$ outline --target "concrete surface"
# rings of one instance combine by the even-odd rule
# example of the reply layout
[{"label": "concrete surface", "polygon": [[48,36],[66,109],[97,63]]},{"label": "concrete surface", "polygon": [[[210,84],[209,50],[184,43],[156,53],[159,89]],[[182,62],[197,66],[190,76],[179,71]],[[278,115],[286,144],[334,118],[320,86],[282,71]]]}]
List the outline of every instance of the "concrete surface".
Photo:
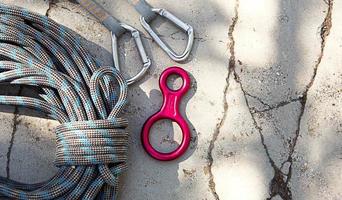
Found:
[{"label": "concrete surface", "polygon": [[[194,48],[188,61],[178,65],[190,72],[192,80],[192,88],[184,100],[181,110],[189,121],[193,135],[190,150],[181,158],[171,162],[158,162],[146,155],[140,143],[140,131],[145,119],[159,109],[162,97],[158,89],[158,76],[168,66],[176,65],[157,46],[140,26],[138,15],[125,1],[97,0],[114,16],[138,28],[144,35],[144,44],[154,63],[147,76],[129,90],[129,104],[124,114],[130,121],[131,136],[129,158],[129,169],[122,178],[120,193],[121,199],[133,200],[176,199],[239,200],[284,199],[315,200],[322,199],[335,200],[342,199],[342,116],[341,112],[342,78],[342,24],[342,2],[329,0],[314,1],[310,0],[297,1],[265,0],[231,0],[227,1],[213,0],[164,1],[148,0],[155,7],[166,8],[194,27],[196,35]],[[51,129],[57,125],[55,121],[24,115],[31,111],[14,108],[4,108],[0,115],[1,132],[0,139],[0,175],[31,183],[42,181],[52,176],[56,170],[53,166],[54,146],[54,136]],[[78,5],[67,0],[21,0],[0,0],[0,2],[19,5],[48,16],[72,30],[81,37],[84,44],[103,65],[111,65],[111,45],[109,32]],[[156,147],[167,151],[175,148],[181,139],[179,128],[169,121],[164,121],[153,127],[152,140]],[[126,35],[120,40],[120,55],[125,75],[133,74],[139,70],[140,63],[133,41]],[[158,19],[153,23],[164,40],[180,52],[185,43],[185,36],[170,24]],[[16,90],[3,89],[1,90],[24,94],[28,92],[24,89]]]}]

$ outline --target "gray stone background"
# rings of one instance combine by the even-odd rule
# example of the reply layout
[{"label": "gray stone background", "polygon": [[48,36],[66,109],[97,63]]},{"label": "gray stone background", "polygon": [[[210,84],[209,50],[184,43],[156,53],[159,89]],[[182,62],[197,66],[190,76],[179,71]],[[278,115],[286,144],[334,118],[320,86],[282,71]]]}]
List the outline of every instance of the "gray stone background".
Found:
[{"label": "gray stone background", "polygon": [[[159,162],[146,155],[140,143],[140,130],[146,118],[159,109],[162,99],[158,86],[158,77],[165,68],[176,64],[165,55],[140,26],[138,13],[124,0],[98,0],[113,16],[142,30],[145,47],[153,61],[152,68],[144,79],[129,89],[129,103],[124,115],[130,120],[131,144],[129,155],[129,169],[122,178],[120,193],[121,199],[152,200],[160,199],[257,200],[262,199],[337,200],[342,199],[342,117],[341,113],[342,75],[342,1],[324,0],[317,1],[309,0],[294,1],[284,0],[180,0],[168,1],[148,0],[152,6],[166,8],[194,27],[196,36],[194,47],[189,61],[178,65],[190,72],[192,80],[192,88],[184,100],[181,111],[189,120],[193,136],[190,148],[182,158],[171,162]],[[52,130],[58,122],[25,115],[30,111],[10,107],[0,114],[0,175],[16,180],[32,183],[46,180],[57,171],[53,165],[55,144]],[[47,16],[69,28],[83,38],[83,42],[93,55],[105,65],[112,65],[110,33],[75,2],[64,0],[0,0],[1,3],[15,4]],[[159,123],[154,127],[152,135],[153,144],[159,149],[173,150],[181,139],[180,129],[169,121]],[[125,75],[133,74],[139,70],[140,62],[133,42],[127,34],[120,41],[120,55]],[[186,42],[185,34],[160,18],[152,22],[164,40],[180,51]],[[30,91],[2,88],[3,93],[18,94]]]}]

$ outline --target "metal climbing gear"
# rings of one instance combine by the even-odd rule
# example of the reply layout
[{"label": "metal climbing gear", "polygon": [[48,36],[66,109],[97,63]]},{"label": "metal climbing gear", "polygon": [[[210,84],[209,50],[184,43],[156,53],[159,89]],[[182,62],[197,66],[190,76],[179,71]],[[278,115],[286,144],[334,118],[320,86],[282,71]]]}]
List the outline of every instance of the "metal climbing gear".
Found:
[{"label": "metal climbing gear", "polygon": [[25,96],[8,96],[0,95],[0,104],[4,105],[21,106],[33,108],[48,114],[52,119],[57,120],[62,124],[56,127],[56,159],[55,164],[58,168],[58,172],[49,180],[38,184],[23,184],[0,176],[0,198],[27,200],[42,200],[63,199],[67,200],[84,199],[116,199],[117,195],[119,176],[126,168],[129,134],[126,130],[127,120],[119,117],[127,101],[127,85],[125,80],[114,67],[102,67],[98,65],[86,49],[81,46],[79,40],[63,26],[45,17],[20,8],[0,4],[0,84],[11,84],[30,85],[41,89],[40,98],[36,98]]},{"label": "metal climbing gear", "polygon": [[[149,155],[158,160],[165,161],[173,160],[179,157],[185,153],[189,146],[191,137],[189,126],[185,120],[182,116],[179,111],[179,107],[181,99],[186,93],[190,87],[190,78],[186,71],[181,68],[177,67],[170,67],[163,72],[160,77],[159,84],[161,90],[163,95],[163,103],[161,109],[156,113],[149,118],[145,123],[142,130],[142,143],[145,149]],[[180,127],[182,131],[183,138],[181,143],[177,149],[169,153],[163,153],[156,150],[151,144],[149,138],[150,130],[154,123],[163,119],[168,119],[173,121],[177,123]],[[170,75],[178,75],[183,79],[183,84],[180,89],[176,90],[171,90],[167,85],[167,80]]]},{"label": "metal climbing gear", "polygon": [[[190,54],[193,45],[194,37],[194,33],[193,28],[189,24],[185,23],[174,15],[167,11],[168,10],[158,8],[154,8],[150,5],[144,0],[128,0],[128,2],[134,6],[137,11],[141,14],[140,20],[141,24],[154,40],[167,54],[170,58],[177,62],[180,62],[186,60]],[[166,43],[164,43],[154,30],[153,30],[149,24],[154,19],[159,15],[164,17],[173,23],[181,29],[187,33],[188,37],[187,45],[183,53],[179,54],[175,53]]]},{"label": "metal climbing gear", "polygon": [[95,2],[91,0],[76,0],[79,4],[98,19],[107,29],[111,31],[112,39],[112,53],[114,62],[114,66],[120,71],[119,55],[118,48],[118,38],[126,32],[129,31],[134,39],[141,59],[143,64],[141,71],[132,77],[127,80],[127,84],[130,85],[141,79],[147,71],[151,65],[151,61],[148,57],[145,50],[141,40],[140,34],[138,30],[127,24],[120,22],[103,9],[102,7]]}]

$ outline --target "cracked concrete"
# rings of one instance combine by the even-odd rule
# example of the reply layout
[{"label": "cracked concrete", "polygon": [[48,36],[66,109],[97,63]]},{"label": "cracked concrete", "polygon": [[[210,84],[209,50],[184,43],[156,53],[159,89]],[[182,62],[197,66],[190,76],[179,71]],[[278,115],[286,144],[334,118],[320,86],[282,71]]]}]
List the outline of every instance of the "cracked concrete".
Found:
[{"label": "cracked concrete", "polygon": [[17,124],[19,123],[18,118],[19,114],[18,113],[18,107],[15,107],[14,113],[13,113],[14,115],[12,123],[12,129],[11,136],[7,152],[6,156],[7,160],[6,165],[6,178],[10,178],[10,173],[11,155],[12,151],[14,142],[15,136],[17,129]]},{"label": "cracked concrete", "polygon": [[[341,104],[341,91],[342,85],[341,78],[342,74],[341,67],[330,67],[339,65],[341,56],[339,51],[340,45],[337,41],[341,39],[340,32],[342,27],[338,22],[342,15],[337,10],[342,6],[341,2],[335,1],[334,2],[328,1],[331,10],[327,14],[326,23],[323,24],[321,33],[323,42],[322,45],[324,49],[316,75],[315,81],[310,85],[310,89],[307,94],[306,103],[306,109],[304,110],[297,144],[294,150],[294,158],[293,177],[290,183],[294,191],[294,198],[323,199],[340,199],[342,194],[341,182],[339,177],[341,174],[341,146],[338,141],[341,141],[341,109],[335,107]],[[302,190],[302,188],[307,188],[302,192],[297,192]]]},{"label": "cracked concrete", "polygon": [[[274,101],[278,98],[272,98],[270,102],[267,98],[273,94],[267,86],[270,81],[263,74],[271,75],[264,68],[261,73],[256,72],[257,70],[250,72],[248,67],[243,65],[242,58],[238,56],[238,62],[235,61],[236,55],[236,49],[240,49],[235,47],[236,40],[230,35],[230,47],[231,57],[229,67],[229,72],[233,71],[234,76],[236,83],[240,85],[240,89],[243,94],[246,105],[252,118],[253,124],[260,135],[260,139],[272,168],[274,174],[272,178],[268,181],[269,185],[268,192],[269,197],[266,199],[271,199],[275,197],[283,199],[293,199],[292,191],[289,185],[292,173],[293,154],[299,135],[302,117],[306,106],[307,95],[315,80],[316,74],[322,58],[324,54],[324,47],[331,28],[331,18],[333,2],[328,0],[326,10],[326,14],[320,27],[320,36],[321,42],[319,55],[314,65],[311,77],[302,90],[303,92],[288,90],[294,94],[301,94],[297,96],[287,97],[288,100]],[[266,87],[255,91],[255,85],[246,84],[247,81],[255,81],[248,78],[257,75],[262,75],[260,83],[266,85]],[[218,196],[228,196],[223,199],[235,199],[232,191],[225,189],[222,194],[216,194],[216,190],[214,191],[218,200]],[[255,95],[256,92],[264,93],[263,89],[266,89],[268,95]],[[249,20],[246,24],[241,19],[241,26],[253,24]],[[237,9],[235,19],[240,17],[239,13],[244,13]],[[228,30],[234,30],[235,26],[234,20]],[[275,75],[281,75],[280,69],[275,69]],[[223,170],[221,173],[217,174],[219,182],[222,178]],[[254,14],[248,12],[247,18]],[[243,191],[245,189],[235,188],[238,192],[239,189]],[[250,7],[246,5],[245,9],[248,10]],[[273,83],[278,84],[277,79]],[[241,3],[237,2],[236,7]],[[253,199],[260,199],[254,196]],[[242,1],[244,4],[248,1]],[[224,107],[228,108],[229,104]],[[255,32],[255,28],[251,29]],[[229,179],[225,176],[225,180]],[[226,151],[221,149],[221,152]],[[242,45],[242,48],[246,47]],[[242,57],[246,55],[242,54]],[[248,199],[248,195],[245,197]]]},{"label": "cracked concrete", "polygon": [[[130,120],[131,146],[129,153],[129,169],[122,178],[119,199],[160,199],[255,200],[270,199],[275,200],[342,199],[341,162],[342,116],[341,112],[342,76],[341,64],[342,27],[339,23],[342,19],[342,2],[328,0],[315,1],[311,0],[295,1],[273,0],[232,0],[226,1],[214,0],[166,1],[148,0],[152,5],[168,9],[193,26],[196,32],[195,44],[189,61],[178,65],[189,71],[192,81],[192,88],[182,103],[181,112],[189,120],[192,136],[190,148],[182,158],[169,162],[157,162],[145,154],[140,142],[140,130],[146,118],[158,110],[162,99],[158,86],[158,76],[168,66],[175,65],[151,39],[141,27],[138,14],[124,1],[97,0],[115,17],[139,29],[142,33],[143,42],[153,62],[151,69],[143,80],[129,89],[129,103],[124,115]],[[54,121],[37,117],[42,115],[31,110],[9,107],[1,107],[0,120],[2,133],[0,137],[0,175],[21,181],[34,183],[46,180],[57,171],[53,165],[55,144],[52,130],[58,123]],[[61,0],[26,0],[20,1],[0,0],[0,2],[22,6],[51,18],[67,27],[76,34],[99,62],[104,65],[112,65],[110,33],[89,14],[73,1]],[[169,121],[161,121],[154,127],[151,137],[153,145],[158,149],[166,151],[174,149],[181,140],[180,128]],[[134,42],[127,33],[120,40],[120,59],[125,77],[138,72],[140,64]],[[180,52],[186,42],[186,35],[160,18],[153,23],[162,39]],[[1,93],[18,94],[19,89],[3,88]],[[30,88],[23,88],[22,95],[31,95]]]},{"label": "cracked concrete", "polygon": [[7,177],[7,158],[8,150],[10,147],[11,136],[13,124],[12,125],[14,116],[13,114],[2,113],[0,116],[2,124],[3,134],[1,134],[0,139],[1,139],[0,146],[1,153],[0,154],[0,175],[4,177]]},{"label": "cracked concrete", "polygon": [[[11,152],[14,136],[16,124],[16,120],[17,116],[15,113],[16,113],[17,108],[10,106],[2,106],[0,109],[0,113],[1,125],[3,131],[1,135],[0,136],[0,176],[4,177],[8,177],[9,171],[9,159]],[[0,94],[3,95],[17,95],[20,91],[19,87],[16,86],[9,88],[1,84],[0,89]]]},{"label": "cracked concrete", "polygon": [[229,85],[229,79],[231,75],[235,75],[235,54],[234,50],[235,44],[233,33],[239,16],[238,13],[239,4],[239,0],[236,0],[234,7],[234,16],[232,19],[228,32],[229,44],[228,44],[230,56],[228,64],[228,70],[226,80],[226,84],[224,88],[223,95],[224,93],[223,100],[223,112],[222,116],[219,121],[213,134],[209,145],[208,154],[208,162],[209,182],[209,186],[213,195],[216,200],[217,200],[221,199],[216,191],[216,186],[215,182],[212,168],[214,161],[213,155],[213,151],[215,147],[215,143],[217,140],[221,131],[221,129],[227,117],[228,107],[228,103],[226,97],[228,93]]}]

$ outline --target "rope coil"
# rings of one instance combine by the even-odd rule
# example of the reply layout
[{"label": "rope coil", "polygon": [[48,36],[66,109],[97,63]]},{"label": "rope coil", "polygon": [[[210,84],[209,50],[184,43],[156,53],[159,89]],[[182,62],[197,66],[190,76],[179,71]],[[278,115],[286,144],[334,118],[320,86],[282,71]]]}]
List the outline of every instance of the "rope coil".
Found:
[{"label": "rope coil", "polygon": [[6,96],[0,95],[0,104],[27,107],[42,111],[61,123],[55,130],[56,134],[56,157],[55,164],[58,168],[57,174],[48,181],[36,184],[25,184],[0,177],[0,196],[17,199],[71,199],[117,199],[118,177],[126,168],[129,134],[126,130],[127,120],[119,117],[126,103],[127,93],[127,84],[119,72],[113,67],[101,67],[81,45],[79,39],[62,26],[44,16],[33,13],[21,8],[0,4],[0,83],[27,85],[38,87],[43,91],[38,98],[23,96]]}]

